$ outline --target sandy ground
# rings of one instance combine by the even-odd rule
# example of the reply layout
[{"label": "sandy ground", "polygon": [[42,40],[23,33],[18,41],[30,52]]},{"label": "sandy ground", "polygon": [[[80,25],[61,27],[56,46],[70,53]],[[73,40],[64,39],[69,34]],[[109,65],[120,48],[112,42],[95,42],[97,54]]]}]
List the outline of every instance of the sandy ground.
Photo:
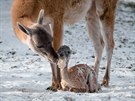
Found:
[{"label": "sandy ground", "polygon": [[[111,76],[110,85],[108,88],[102,87],[102,91],[98,93],[77,93],[60,91],[56,92],[48,91],[46,89],[51,83],[51,69],[48,61],[39,56],[35,54],[30,50],[15,37],[12,27],[10,17],[10,11],[12,0],[1,0],[0,5],[0,101],[128,101],[135,101],[135,4],[134,0],[123,0],[119,5],[116,14],[116,22],[114,35],[115,41],[115,47],[113,56],[112,61]],[[93,54],[93,48],[92,43],[88,36],[86,29],[85,21],[81,21],[73,26],[65,26],[64,44],[69,45],[74,52],[76,53],[71,56],[70,62],[70,66],[80,63],[87,63],[88,65],[92,65],[94,61]],[[105,68],[105,61],[106,57],[104,52],[99,72],[99,82],[101,82],[104,74]],[[80,39],[81,36],[81,41]]]}]

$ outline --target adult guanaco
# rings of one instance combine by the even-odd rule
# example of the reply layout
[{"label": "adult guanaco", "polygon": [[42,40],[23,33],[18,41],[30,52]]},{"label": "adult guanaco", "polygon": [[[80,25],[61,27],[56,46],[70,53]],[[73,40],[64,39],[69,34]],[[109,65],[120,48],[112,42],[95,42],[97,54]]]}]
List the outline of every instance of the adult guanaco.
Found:
[{"label": "adult guanaco", "polygon": [[[86,22],[88,30],[89,35],[93,43],[95,54],[95,61],[94,65],[96,73],[98,74],[99,68],[100,63],[104,46],[105,46],[106,50],[106,59],[107,57],[106,65],[106,69],[102,84],[106,86],[110,85],[109,84],[110,74],[111,61],[114,45],[114,39],[113,37],[114,27],[115,11],[117,3],[118,0],[13,0],[13,3],[11,11],[11,17],[13,25],[14,30],[16,34],[16,35],[19,39],[30,47],[31,47],[30,40],[32,39],[27,34],[18,28],[17,23],[18,22],[25,26],[26,27],[30,28],[34,25],[37,20],[39,11],[42,9],[45,11],[43,24],[42,24],[47,31],[51,33],[52,30],[53,40],[52,44],[55,51],[59,49],[62,44],[63,36],[63,29],[64,23],[73,24],[79,21],[84,18],[86,19]],[[60,73],[60,69],[56,68],[56,64],[51,63],[52,71],[52,84],[50,88],[51,89],[58,89],[60,86],[60,79],[61,81]],[[49,25],[49,24],[51,24],[51,29]],[[46,40],[45,38],[44,36],[44,40]]]}]

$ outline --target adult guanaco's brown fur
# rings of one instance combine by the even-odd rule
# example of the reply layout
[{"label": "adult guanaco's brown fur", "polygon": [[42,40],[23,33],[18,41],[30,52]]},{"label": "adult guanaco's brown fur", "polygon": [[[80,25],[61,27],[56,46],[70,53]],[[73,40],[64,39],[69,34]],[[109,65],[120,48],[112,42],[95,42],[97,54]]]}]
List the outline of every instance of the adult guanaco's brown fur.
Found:
[{"label": "adult guanaco's brown fur", "polygon": [[[51,31],[52,28],[53,42],[53,48],[54,48],[56,52],[62,44],[63,36],[63,29],[64,23],[67,23],[72,24],[80,20],[85,17],[89,35],[93,43],[95,52],[95,62],[94,67],[95,65],[95,70],[98,75],[99,66],[101,59],[103,49],[105,45],[106,51],[107,60],[106,63],[106,71],[103,80],[103,85],[108,86],[110,77],[110,71],[111,61],[114,45],[114,40],[113,36],[114,26],[115,13],[116,5],[118,0],[13,0],[13,3],[11,11],[11,17],[13,25],[13,27],[17,37],[23,42],[29,46],[29,40],[30,40],[29,36],[22,31],[18,28],[16,23],[19,22],[25,26],[29,27],[33,25],[37,20],[39,12],[42,8],[45,12],[44,17],[44,26],[48,32],[52,32]],[[57,66],[55,64],[51,64],[53,77],[52,75],[52,86],[49,88],[56,89],[60,87],[60,72],[59,68],[53,68]],[[49,26],[49,24],[51,24],[51,29]]]}]

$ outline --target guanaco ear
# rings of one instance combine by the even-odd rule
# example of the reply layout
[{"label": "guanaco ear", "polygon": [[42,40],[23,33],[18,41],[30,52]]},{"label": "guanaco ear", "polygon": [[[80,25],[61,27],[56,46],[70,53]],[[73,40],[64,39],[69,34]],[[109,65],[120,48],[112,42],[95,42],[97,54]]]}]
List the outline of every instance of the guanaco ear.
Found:
[{"label": "guanaco ear", "polygon": [[43,24],[44,12],[44,10],[42,8],[39,13],[39,14],[37,22],[39,24]]},{"label": "guanaco ear", "polygon": [[22,31],[28,35],[31,36],[30,28],[29,28],[18,22],[17,23],[17,27]]}]

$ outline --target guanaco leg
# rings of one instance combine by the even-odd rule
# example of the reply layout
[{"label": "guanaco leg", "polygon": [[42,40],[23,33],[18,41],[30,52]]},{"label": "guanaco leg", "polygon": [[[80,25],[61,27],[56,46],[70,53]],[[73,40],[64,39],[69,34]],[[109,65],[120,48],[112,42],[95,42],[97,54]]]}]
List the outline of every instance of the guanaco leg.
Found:
[{"label": "guanaco leg", "polygon": [[114,40],[113,36],[114,26],[115,12],[116,4],[118,0],[100,0],[95,0],[97,1],[93,1],[92,5],[87,14],[86,18],[89,34],[93,42],[95,54],[95,62],[94,66],[97,73],[98,75],[99,67],[100,63],[104,46],[105,44],[106,52],[106,57],[107,55],[106,62],[106,71],[103,80],[102,84],[105,86],[107,86],[109,85],[110,73],[111,61],[114,45]]},{"label": "guanaco leg", "polygon": [[86,21],[89,34],[90,37],[93,43],[95,55],[95,63],[94,65],[96,73],[98,74],[99,68],[100,63],[103,49],[104,48],[104,44],[101,34],[99,19],[99,18],[96,12],[96,5],[94,0],[91,7],[88,11],[86,17]]},{"label": "guanaco leg", "polygon": [[101,27],[103,31],[102,32],[103,39],[105,44],[106,54],[106,69],[102,84],[102,85],[107,86],[109,85],[110,76],[110,72],[111,62],[114,46],[115,45],[114,42],[114,35],[113,37],[114,29],[114,25],[115,15],[115,11],[117,3],[118,0],[108,0],[108,1],[106,0],[106,3],[102,2],[102,0],[98,0],[100,1],[96,2],[96,6],[100,8],[101,6],[103,9],[103,10],[100,14],[100,9],[98,12],[97,10],[101,23]]},{"label": "guanaco leg", "polygon": [[[53,47],[56,52],[60,47],[62,45],[63,37],[63,17],[61,16],[57,16],[59,17],[54,18],[52,26],[53,32]],[[51,90],[55,89],[53,90],[57,89],[61,89],[61,83],[60,85],[61,79],[60,67],[59,69],[56,64],[51,64],[52,72],[53,76],[52,74],[52,86],[47,89],[53,89]]]}]

